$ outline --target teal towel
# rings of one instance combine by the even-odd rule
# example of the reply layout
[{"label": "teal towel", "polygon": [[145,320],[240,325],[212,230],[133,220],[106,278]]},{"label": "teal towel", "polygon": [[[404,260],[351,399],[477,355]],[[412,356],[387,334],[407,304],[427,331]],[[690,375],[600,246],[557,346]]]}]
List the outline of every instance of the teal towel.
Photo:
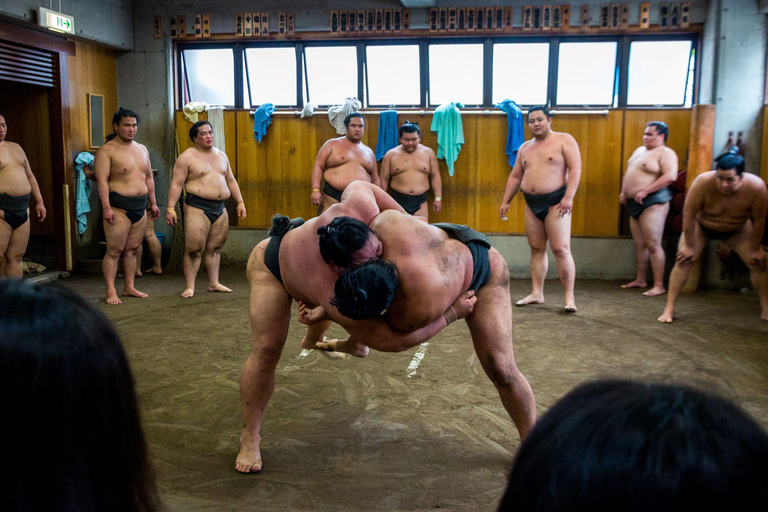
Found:
[{"label": "teal towel", "polygon": [[463,104],[456,102],[451,102],[440,106],[435,110],[430,130],[437,133],[438,147],[437,158],[445,160],[447,165],[450,177],[454,175],[454,164],[457,159],[464,141],[463,128],[459,108],[463,108]]},{"label": "teal towel", "polygon": [[395,147],[399,144],[398,139],[397,110],[383,110],[380,114],[378,129],[377,143],[375,155],[377,161],[381,161],[387,152]]},{"label": "teal towel", "polygon": [[84,166],[92,166],[94,161],[93,155],[88,152],[81,152],[75,159],[75,166],[78,172],[78,176],[75,207],[79,234],[81,234],[87,229],[87,213],[91,212],[89,201],[89,197],[91,190],[91,182],[86,177],[83,170]]}]

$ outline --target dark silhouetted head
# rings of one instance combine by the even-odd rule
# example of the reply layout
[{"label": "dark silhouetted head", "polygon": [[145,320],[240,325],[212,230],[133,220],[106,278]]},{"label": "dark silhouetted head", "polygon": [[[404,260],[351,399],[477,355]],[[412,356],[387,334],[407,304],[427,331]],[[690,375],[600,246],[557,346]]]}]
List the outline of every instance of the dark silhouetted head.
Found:
[{"label": "dark silhouetted head", "polygon": [[338,309],[340,314],[355,320],[361,320],[374,317],[384,312],[390,305],[399,287],[399,280],[397,271],[394,265],[380,258],[378,258],[352,268],[346,269],[337,280],[334,288],[335,296],[330,302]]},{"label": "dark silhouetted head", "polygon": [[336,265],[343,268],[351,266],[355,261],[355,253],[364,247],[371,236],[375,236],[374,232],[363,222],[352,217],[336,217],[326,226],[322,226],[317,229],[321,256],[326,263]]}]

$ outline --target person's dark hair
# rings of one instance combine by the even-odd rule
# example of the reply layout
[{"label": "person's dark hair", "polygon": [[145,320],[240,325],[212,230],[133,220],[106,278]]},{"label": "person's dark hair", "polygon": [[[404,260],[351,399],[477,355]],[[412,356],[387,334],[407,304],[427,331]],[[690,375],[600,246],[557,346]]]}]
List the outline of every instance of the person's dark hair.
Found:
[{"label": "person's dark hair", "polygon": [[739,177],[745,171],[745,159],[739,154],[739,150],[737,146],[733,146],[730,150],[722,154],[715,158],[716,166],[717,170],[727,170],[734,169]]},{"label": "person's dark hair", "polygon": [[32,285],[19,280],[0,280],[0,409],[4,418],[0,422],[0,490],[4,510],[35,510],[153,512],[159,509],[154,480],[148,463],[146,447],[140,424],[133,379],[120,339],[105,316],[73,292],[55,285]]},{"label": "person's dark hair", "polygon": [[518,451],[499,511],[531,512],[536,511],[581,512],[638,511],[676,512],[682,510],[718,510],[763,511],[768,501],[768,434],[741,409],[726,399],[683,385],[646,383],[623,380],[604,380],[580,385],[560,399],[537,423]]},{"label": "person's dark hair", "polygon": [[364,120],[364,119],[363,115],[359,112],[352,112],[345,117],[344,122],[344,126],[347,128],[352,117],[358,117]]},{"label": "person's dark hair", "polygon": [[6,121],[7,123],[7,116],[3,110],[0,110],[0,116],[2,116]]},{"label": "person's dark hair", "polygon": [[404,124],[399,127],[398,133],[398,137],[401,139],[404,133],[412,133],[417,132],[421,137],[421,131],[417,123],[412,123],[406,120]]},{"label": "person's dark hair", "polygon": [[202,120],[195,122],[192,126],[189,131],[189,136],[193,143],[198,134],[200,127],[206,125],[211,126],[212,130],[212,126],[210,122],[206,120]]},{"label": "person's dark hair", "polygon": [[536,111],[542,111],[547,118],[548,119],[552,118],[551,117],[550,113],[547,107],[543,105],[536,105],[538,106],[533,106],[528,109],[527,117],[526,120],[528,120],[529,119],[531,114]]},{"label": "person's dark hair", "polygon": [[377,258],[355,267],[346,269],[337,280],[334,287],[335,296],[330,303],[337,308],[340,314],[355,320],[361,320],[371,318],[380,314],[389,307],[399,287],[399,280],[396,268],[393,264],[381,258]]},{"label": "person's dark hair", "polygon": [[664,135],[664,139],[665,143],[668,141],[669,131],[667,123],[658,121],[647,122],[646,127],[650,126],[655,127],[658,133]]},{"label": "person's dark hair", "polygon": [[134,112],[130,110],[119,107],[113,116],[112,120],[113,130],[113,134],[108,134],[104,141],[110,141],[116,137],[116,131],[114,131],[114,124],[119,126],[121,119],[128,117],[134,117],[138,124],[140,120],[139,116]]},{"label": "person's dark hair", "polygon": [[368,225],[357,219],[350,217],[336,217],[326,226],[322,226],[318,228],[320,254],[325,262],[329,264],[334,264],[344,268],[351,266],[354,253],[364,246],[373,232]]}]

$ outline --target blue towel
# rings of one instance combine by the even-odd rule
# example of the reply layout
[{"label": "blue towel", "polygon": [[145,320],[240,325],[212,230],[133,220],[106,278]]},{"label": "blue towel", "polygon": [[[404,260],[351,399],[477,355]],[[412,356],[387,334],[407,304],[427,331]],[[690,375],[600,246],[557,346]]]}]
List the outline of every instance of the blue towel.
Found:
[{"label": "blue towel", "polygon": [[496,104],[495,107],[505,111],[507,115],[508,125],[508,133],[506,145],[506,152],[510,166],[514,167],[518,150],[524,141],[524,125],[522,112],[520,107],[513,101],[509,99],[505,99],[501,102]]},{"label": "blue towel", "polygon": [[397,116],[398,114],[396,110],[385,110],[380,113],[378,128],[377,144],[375,154],[377,162],[382,160],[386,153],[395,147],[399,145],[398,136]]},{"label": "blue towel", "polygon": [[275,110],[273,103],[265,103],[257,108],[254,114],[254,136],[257,141],[261,142],[263,137],[266,135],[267,128],[271,123],[271,116]]},{"label": "blue towel", "polygon": [[83,168],[86,166],[92,166],[94,161],[93,154],[86,152],[81,152],[75,159],[75,166],[78,172],[78,178],[76,196],[75,208],[79,234],[81,234],[87,229],[87,213],[91,212],[89,201],[89,197],[91,190],[91,181],[85,176]]},{"label": "blue towel", "polygon": [[431,131],[436,132],[438,145],[437,158],[445,160],[447,165],[450,177],[454,175],[454,164],[457,159],[464,141],[463,126],[459,108],[463,108],[463,104],[456,102],[452,102],[441,105],[435,109],[431,126]]}]

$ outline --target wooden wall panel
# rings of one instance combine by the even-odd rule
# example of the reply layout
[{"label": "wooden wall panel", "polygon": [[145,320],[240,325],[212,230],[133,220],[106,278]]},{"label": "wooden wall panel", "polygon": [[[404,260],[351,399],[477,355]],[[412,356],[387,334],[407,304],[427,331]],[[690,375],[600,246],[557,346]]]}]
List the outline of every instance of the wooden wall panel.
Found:
[{"label": "wooden wall panel", "polygon": [[[225,123],[231,118],[235,123],[236,139],[228,137],[227,150],[231,162],[237,162],[238,179],[249,213],[241,228],[267,228],[274,213],[312,218],[317,209],[309,202],[311,170],[319,148],[329,139],[339,137],[324,113],[306,119],[276,114],[261,144],[253,138],[253,119],[247,111],[225,112]],[[580,145],[582,156],[582,179],[574,204],[573,235],[618,236],[621,212],[618,200],[621,178],[628,153],[642,143],[642,129],[648,120],[662,120],[669,123],[672,136],[670,144],[684,160],[690,128],[690,110],[656,111],[631,111],[613,110],[607,115],[562,115],[553,117],[553,130],[571,133]],[[464,223],[488,233],[524,233],[524,202],[521,193],[512,201],[507,222],[498,219],[498,211],[508,175],[511,171],[505,151],[507,128],[506,116],[467,114],[462,116],[465,141],[456,163],[454,177],[449,176],[445,162],[439,161],[443,186],[443,208],[439,215],[430,214],[430,221]],[[430,131],[432,115],[407,113],[398,116],[398,124],[408,121],[418,122],[422,132],[422,143],[437,150],[436,134]],[[364,142],[375,151],[378,132],[378,114],[367,114]],[[186,132],[191,124],[177,111],[176,120],[182,150],[189,146]],[[234,141],[236,149],[230,150],[230,140]],[[526,140],[531,137],[526,126]]]},{"label": "wooden wall panel", "polygon": [[[69,69],[71,140],[71,150],[79,152],[90,150],[90,141],[88,99],[88,93],[104,95],[104,135],[112,133],[111,118],[118,108],[116,76],[116,61],[115,52],[99,47],[76,41],[76,55],[68,58]],[[136,140],[141,140],[142,132],[140,125]]]}]

